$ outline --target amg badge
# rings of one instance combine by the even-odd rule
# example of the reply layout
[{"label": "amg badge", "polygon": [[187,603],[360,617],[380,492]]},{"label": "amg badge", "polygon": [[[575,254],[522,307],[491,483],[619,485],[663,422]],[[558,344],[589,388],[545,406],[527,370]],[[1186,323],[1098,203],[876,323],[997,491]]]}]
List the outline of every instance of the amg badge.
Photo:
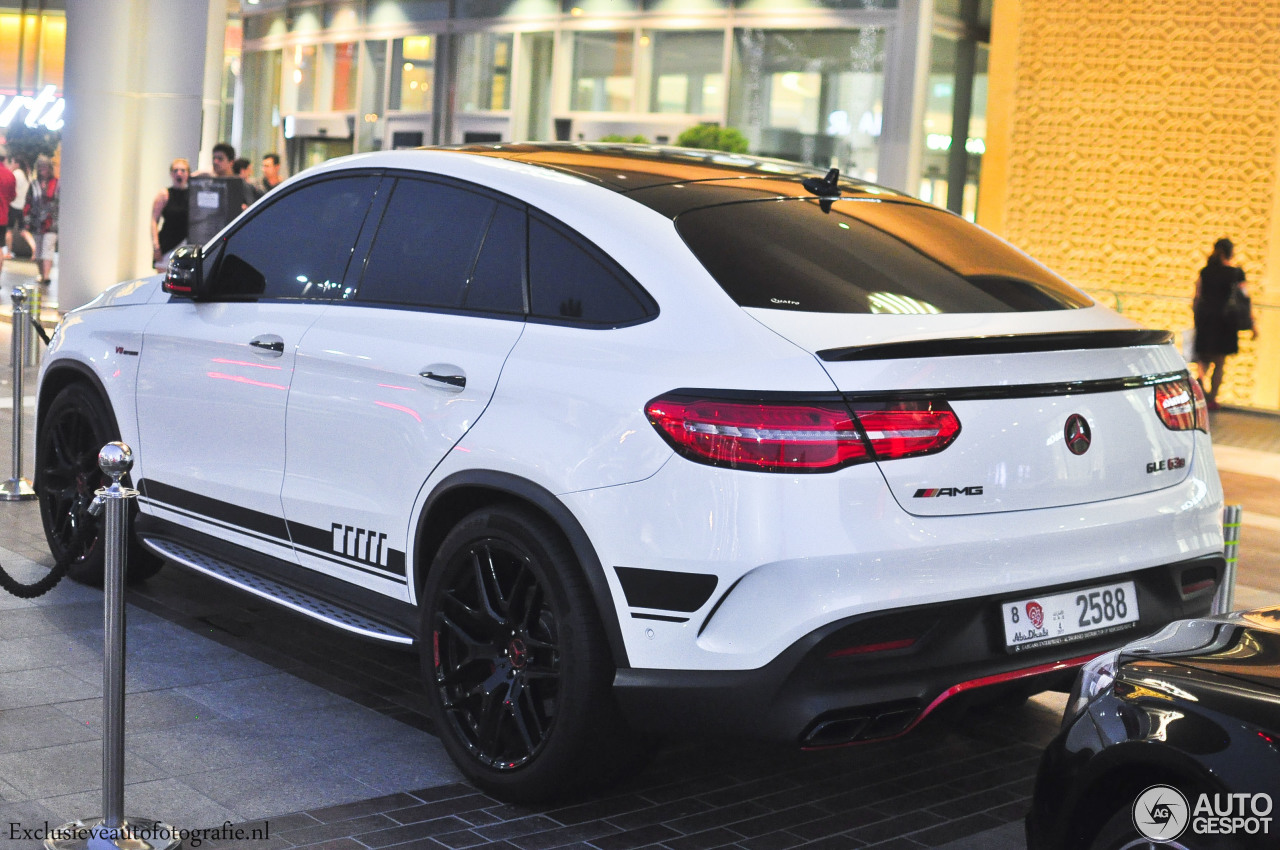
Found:
[{"label": "amg badge", "polygon": [[926,498],[950,496],[977,496],[983,494],[983,485],[976,485],[965,487],[951,487],[918,489],[914,494],[913,498]]}]

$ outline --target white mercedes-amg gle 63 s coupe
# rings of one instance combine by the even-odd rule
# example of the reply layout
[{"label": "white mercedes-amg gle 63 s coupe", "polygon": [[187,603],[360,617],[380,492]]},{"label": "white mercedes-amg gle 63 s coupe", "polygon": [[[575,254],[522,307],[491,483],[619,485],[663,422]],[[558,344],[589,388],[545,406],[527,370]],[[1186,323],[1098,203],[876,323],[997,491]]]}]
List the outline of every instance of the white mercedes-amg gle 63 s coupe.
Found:
[{"label": "white mercedes-amg gle 63 s coupe", "polygon": [[825,748],[903,735],[945,701],[967,691],[1064,687],[1085,661],[1182,617],[1206,615],[1224,570],[1221,498],[1203,397],[1167,332],[1145,329],[1103,307],[1034,260],[961,217],[885,188],[783,161],[673,148],[548,142],[357,154],[308,169],[257,202],[205,245],[182,248],[166,275],[123,283],[66,316],[48,350],[39,384],[36,488],[50,549],[83,581],[101,580],[104,546],[87,506],[103,480],[95,459],[101,445],[120,438],[135,451],[130,579],[143,580],[164,562],[185,566],[362,637],[417,648],[436,731],[467,778],[505,800],[533,801],[581,793],[629,770],[661,734],[705,730]]}]

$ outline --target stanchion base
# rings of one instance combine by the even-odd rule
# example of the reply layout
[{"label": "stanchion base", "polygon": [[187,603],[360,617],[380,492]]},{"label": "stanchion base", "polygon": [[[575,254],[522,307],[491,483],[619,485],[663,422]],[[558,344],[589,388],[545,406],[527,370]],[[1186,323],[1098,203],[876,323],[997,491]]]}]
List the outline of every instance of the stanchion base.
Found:
[{"label": "stanchion base", "polygon": [[111,830],[104,825],[102,816],[76,821],[51,829],[42,846],[48,850],[178,850],[183,846],[175,828],[161,822],[139,817],[125,817],[121,829]]},{"label": "stanchion base", "polygon": [[12,478],[0,483],[0,501],[20,501],[33,500],[37,498],[31,482],[23,478]]}]

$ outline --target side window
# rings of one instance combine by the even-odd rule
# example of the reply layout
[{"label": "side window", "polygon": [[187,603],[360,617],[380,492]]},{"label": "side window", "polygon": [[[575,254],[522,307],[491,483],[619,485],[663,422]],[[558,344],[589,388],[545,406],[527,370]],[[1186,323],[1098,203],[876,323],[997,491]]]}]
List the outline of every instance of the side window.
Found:
[{"label": "side window", "polygon": [[526,248],[526,211],[499,203],[482,244],[475,268],[467,285],[462,304],[464,308],[491,312],[523,314],[525,310],[525,289],[524,272]]},{"label": "side window", "polygon": [[542,318],[575,320],[584,324],[617,325],[639,321],[656,314],[657,308],[645,292],[624,277],[595,250],[560,229],[532,216],[529,222],[529,266],[531,315]]},{"label": "side window", "polygon": [[227,238],[215,269],[214,291],[221,297],[329,299],[339,297],[351,254],[380,178],[377,174],[335,178],[310,184],[273,201]]},{"label": "side window", "polygon": [[488,197],[450,185],[403,177],[397,182],[374,240],[356,297],[357,301],[448,308],[470,306],[470,287],[480,251],[499,206],[498,202]]}]

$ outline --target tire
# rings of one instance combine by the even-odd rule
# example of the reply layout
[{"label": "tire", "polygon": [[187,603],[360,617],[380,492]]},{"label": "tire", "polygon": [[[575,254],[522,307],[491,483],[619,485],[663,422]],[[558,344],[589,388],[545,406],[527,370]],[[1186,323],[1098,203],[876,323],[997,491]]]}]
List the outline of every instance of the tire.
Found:
[{"label": "tire", "polygon": [[[97,393],[84,384],[68,385],[58,393],[41,419],[36,441],[36,479],[34,485],[39,503],[41,519],[50,550],[56,562],[71,556],[68,576],[79,582],[99,586],[103,583],[105,547],[102,517],[94,517],[87,511],[98,487],[109,486],[110,480],[98,467],[98,454],[103,446],[120,438],[114,419]],[[127,583],[136,584],[154,575],[163,565],[163,561],[140,545],[130,532],[127,556]],[[130,527],[137,510],[135,502],[131,500],[128,511]]]},{"label": "tire", "polygon": [[427,579],[422,602],[422,663],[434,725],[452,759],[472,783],[491,795],[509,802],[537,803],[576,796],[588,789],[596,790],[635,770],[651,746],[626,730],[611,691],[614,668],[597,610],[574,556],[557,529],[532,511],[515,506],[496,506],[474,512],[459,522],[443,540]]},{"label": "tire", "polygon": [[[1233,850],[1233,845],[1230,836],[1204,836],[1193,833],[1189,826],[1178,838],[1170,841],[1158,842],[1141,837],[1133,823],[1131,805],[1126,805],[1112,815],[1102,827],[1089,846],[1090,850]],[[1194,796],[1189,793],[1188,798],[1194,800],[1198,792]]]}]

